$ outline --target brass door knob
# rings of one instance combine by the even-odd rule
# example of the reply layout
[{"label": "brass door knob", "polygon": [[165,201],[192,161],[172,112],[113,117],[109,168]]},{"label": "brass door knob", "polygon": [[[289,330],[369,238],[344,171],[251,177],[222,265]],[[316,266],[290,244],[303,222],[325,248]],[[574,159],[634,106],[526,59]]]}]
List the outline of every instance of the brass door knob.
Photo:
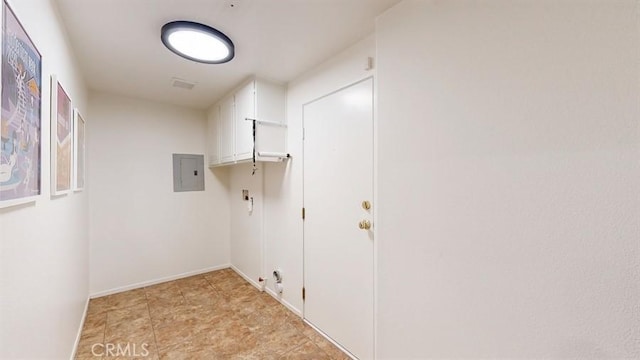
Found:
[{"label": "brass door knob", "polygon": [[369,230],[371,228],[371,224],[369,220],[361,220],[363,221],[359,222],[359,228],[363,230]]}]

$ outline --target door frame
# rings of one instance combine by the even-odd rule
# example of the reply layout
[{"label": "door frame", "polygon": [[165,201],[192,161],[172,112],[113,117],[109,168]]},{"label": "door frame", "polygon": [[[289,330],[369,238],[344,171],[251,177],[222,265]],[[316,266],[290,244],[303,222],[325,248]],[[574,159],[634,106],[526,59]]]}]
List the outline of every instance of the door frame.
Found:
[{"label": "door frame", "polygon": [[[302,154],[301,158],[302,166],[302,208],[305,208],[305,140],[305,119],[304,110],[306,106],[358,84],[372,79],[373,101],[372,118],[373,124],[373,137],[372,141],[373,147],[373,163],[372,180],[373,192],[372,196],[373,224],[372,228],[373,240],[373,346],[373,351],[374,359],[377,358],[378,322],[378,242],[378,194],[378,108],[377,97],[378,80],[374,73],[357,79],[329,92],[315,98],[302,104]],[[352,356],[349,352],[323,332],[308,321],[305,316],[305,310],[306,304],[303,299],[302,310],[302,318],[303,322],[311,327],[346,354]],[[305,288],[306,270],[304,258],[305,252],[305,223],[303,219],[302,224],[302,276],[302,282],[303,288]]]}]

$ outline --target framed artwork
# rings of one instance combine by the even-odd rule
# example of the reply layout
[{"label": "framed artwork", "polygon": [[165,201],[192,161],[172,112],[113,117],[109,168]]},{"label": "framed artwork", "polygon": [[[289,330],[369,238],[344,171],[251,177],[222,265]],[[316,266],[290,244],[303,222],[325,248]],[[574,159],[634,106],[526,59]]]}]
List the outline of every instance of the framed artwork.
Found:
[{"label": "framed artwork", "polygon": [[85,184],[85,160],[86,156],[85,143],[85,133],[86,123],[84,119],[77,108],[74,111],[74,126],[73,124],[74,132],[74,162],[73,160],[74,168],[74,191],[83,191]]},{"label": "framed artwork", "polygon": [[55,75],[52,75],[51,80],[51,185],[52,187],[51,191],[54,196],[66,194],[70,192],[72,183],[72,157],[73,135],[72,129],[73,115],[72,111],[71,100],[66,92],[57,79]]},{"label": "framed artwork", "polygon": [[1,106],[0,121],[0,208],[34,201],[41,193],[41,119],[42,59],[41,55],[10,7],[5,0],[2,4],[2,22],[1,53],[0,90]]}]

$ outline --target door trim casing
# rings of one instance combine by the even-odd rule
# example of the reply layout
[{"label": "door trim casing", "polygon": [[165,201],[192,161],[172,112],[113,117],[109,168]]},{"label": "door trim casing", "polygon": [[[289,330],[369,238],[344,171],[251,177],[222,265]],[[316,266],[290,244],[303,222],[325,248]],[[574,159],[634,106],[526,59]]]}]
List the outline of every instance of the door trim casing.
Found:
[{"label": "door trim casing", "polygon": [[[305,208],[304,170],[305,148],[304,142],[305,132],[305,123],[304,110],[306,106],[366,81],[372,80],[373,104],[372,114],[373,128],[372,150],[373,154],[372,184],[373,194],[372,202],[373,224],[372,230],[373,242],[373,353],[374,359],[376,359],[378,334],[378,260],[378,222],[378,155],[378,98],[377,93],[378,83],[375,75],[376,67],[373,74],[358,79],[302,104],[302,152],[301,156],[302,170],[302,179],[301,183],[302,195],[301,197],[302,201],[301,208]],[[350,352],[334,341],[327,335],[308,321],[305,316],[305,302],[303,301],[301,315],[303,322],[311,327],[338,348],[353,359],[357,359]],[[304,219],[301,219],[302,223],[302,276],[302,286],[305,287],[305,263],[304,259],[305,249],[304,233],[305,227]]]}]

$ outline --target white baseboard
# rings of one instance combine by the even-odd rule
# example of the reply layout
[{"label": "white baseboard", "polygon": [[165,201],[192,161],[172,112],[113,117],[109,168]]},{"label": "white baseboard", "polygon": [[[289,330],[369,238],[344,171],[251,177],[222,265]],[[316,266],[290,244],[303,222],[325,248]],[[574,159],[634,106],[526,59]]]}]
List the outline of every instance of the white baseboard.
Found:
[{"label": "white baseboard", "polygon": [[308,325],[312,328],[318,333],[322,336],[328,341],[330,342],[343,352],[345,354],[354,360],[359,360],[343,347],[332,339],[327,335],[315,326],[305,319],[303,319],[304,323]]},{"label": "white baseboard", "polygon": [[84,309],[81,320],[79,326],[76,338],[74,342],[73,348],[71,354],[70,360],[76,359],[75,358],[76,354],[82,333],[88,310],[89,302],[90,298],[88,296],[85,303]]},{"label": "white baseboard", "polygon": [[142,282],[98,292],[90,294],[91,299],[105,296],[122,292],[136,289],[171,281],[205,273],[213,271],[225,269],[230,267],[230,264],[225,264],[198,270],[170,276],[148,281]]},{"label": "white baseboard", "polygon": [[266,286],[266,280],[263,286],[245,274],[235,266],[231,265],[231,269],[248,282],[259,290],[264,291],[275,299],[291,311],[298,316],[302,317],[302,312],[298,309],[285,300],[271,289]]},{"label": "white baseboard", "polygon": [[259,290],[264,291],[263,286],[250,277],[243,273],[243,272],[233,265],[229,267],[234,271],[240,276],[248,282]]},{"label": "white baseboard", "polygon": [[285,300],[278,294],[270,288],[266,287],[266,293],[270,295],[295,314],[300,317],[304,316],[303,315],[301,311]]}]

